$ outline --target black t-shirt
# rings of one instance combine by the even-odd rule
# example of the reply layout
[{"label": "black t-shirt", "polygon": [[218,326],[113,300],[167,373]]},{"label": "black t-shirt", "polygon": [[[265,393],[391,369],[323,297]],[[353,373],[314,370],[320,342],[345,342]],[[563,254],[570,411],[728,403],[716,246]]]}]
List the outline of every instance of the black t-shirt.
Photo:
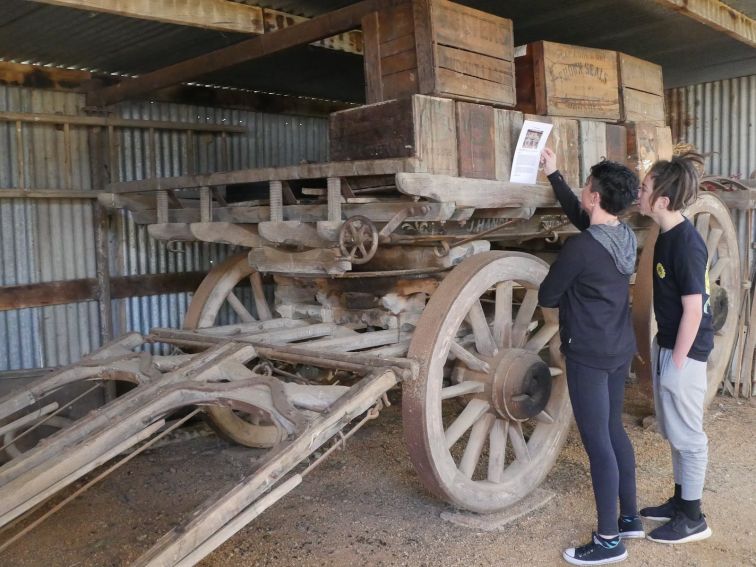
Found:
[{"label": "black t-shirt", "polygon": [[703,303],[703,316],[694,342],[688,354],[693,360],[706,361],[713,347],[713,334],[711,310],[709,298],[709,279],[707,267],[707,251],[705,243],[690,221],[687,219],[666,232],[660,233],[654,249],[654,266],[653,285],[655,314],[658,327],[657,340],[659,346],[670,349],[674,348],[683,311],[681,297],[688,295],[701,294]]}]

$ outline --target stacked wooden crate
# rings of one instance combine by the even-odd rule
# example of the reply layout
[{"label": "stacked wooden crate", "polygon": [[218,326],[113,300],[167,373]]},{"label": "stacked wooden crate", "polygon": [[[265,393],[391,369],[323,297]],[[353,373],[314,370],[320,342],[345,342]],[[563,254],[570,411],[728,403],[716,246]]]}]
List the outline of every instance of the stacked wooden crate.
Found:
[{"label": "stacked wooden crate", "polygon": [[[671,157],[671,135],[665,126],[661,69],[656,65],[616,52],[540,41],[514,50],[511,21],[444,0],[410,0],[366,17],[363,22],[367,99],[370,104],[330,115],[330,159],[334,161],[402,157],[415,157],[415,171],[472,178],[508,181],[516,142],[524,119],[553,123],[547,146],[556,151],[562,172],[570,185],[579,186],[587,177],[590,166],[604,158],[626,163],[642,177],[655,159]],[[542,174],[537,183],[548,183]]]}]

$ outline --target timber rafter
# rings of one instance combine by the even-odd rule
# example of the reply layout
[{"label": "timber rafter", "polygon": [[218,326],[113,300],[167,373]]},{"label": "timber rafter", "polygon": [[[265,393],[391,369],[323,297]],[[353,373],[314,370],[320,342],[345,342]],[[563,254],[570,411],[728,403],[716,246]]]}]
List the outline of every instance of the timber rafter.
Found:
[{"label": "timber rafter", "polygon": [[272,32],[263,34],[224,48],[150,72],[133,79],[127,79],[118,84],[93,90],[88,93],[88,105],[104,106],[140,96],[158,89],[194,79],[213,72],[299,46],[310,44],[360,27],[363,16],[396,3],[401,0],[363,0],[363,1]]}]

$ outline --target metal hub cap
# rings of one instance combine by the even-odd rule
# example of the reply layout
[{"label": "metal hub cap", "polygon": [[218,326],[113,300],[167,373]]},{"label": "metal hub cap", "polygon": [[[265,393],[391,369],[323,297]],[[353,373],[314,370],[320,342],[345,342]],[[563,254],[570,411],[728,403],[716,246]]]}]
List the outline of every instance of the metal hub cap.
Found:
[{"label": "metal hub cap", "polygon": [[498,413],[505,418],[517,421],[525,421],[538,415],[546,406],[550,397],[552,380],[548,365],[536,354],[522,349],[507,349],[502,354],[493,370],[492,391],[493,404]]}]

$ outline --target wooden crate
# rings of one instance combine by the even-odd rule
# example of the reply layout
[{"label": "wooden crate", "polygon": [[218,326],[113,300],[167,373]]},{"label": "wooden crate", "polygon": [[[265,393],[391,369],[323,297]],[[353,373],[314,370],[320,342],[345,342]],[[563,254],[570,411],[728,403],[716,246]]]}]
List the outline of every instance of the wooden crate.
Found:
[{"label": "wooden crate", "polygon": [[457,139],[454,102],[446,99],[416,95],[411,97],[369,105],[332,113],[329,118],[329,160],[337,161],[413,157],[418,159],[418,171],[457,176],[458,168]]},{"label": "wooden crate", "polygon": [[456,4],[447,0],[407,0],[407,2],[366,16],[362,22],[367,103],[371,103],[416,94],[424,94],[511,107],[515,102],[512,21]]},{"label": "wooden crate", "polygon": [[621,120],[629,122],[650,122],[660,126],[665,126],[665,110],[662,71],[661,66],[621,53],[617,53],[620,88]]},{"label": "wooden crate", "polygon": [[[567,183],[574,188],[581,186],[580,173],[580,161],[579,130],[578,121],[566,118],[547,116],[541,116],[525,114],[523,119],[554,124],[546,146],[555,152],[557,159],[557,165]],[[549,185],[549,181],[543,171],[539,171],[537,183]]]},{"label": "wooden crate", "polygon": [[538,41],[519,48],[515,59],[517,94],[517,110],[542,115],[598,119],[612,121],[620,119],[617,61],[616,52],[543,41]]},{"label": "wooden crate", "polygon": [[659,127],[655,123],[643,122],[627,123],[627,150],[628,154],[627,165],[637,173],[641,181],[655,162],[660,159],[671,160],[673,147],[670,127]]}]

